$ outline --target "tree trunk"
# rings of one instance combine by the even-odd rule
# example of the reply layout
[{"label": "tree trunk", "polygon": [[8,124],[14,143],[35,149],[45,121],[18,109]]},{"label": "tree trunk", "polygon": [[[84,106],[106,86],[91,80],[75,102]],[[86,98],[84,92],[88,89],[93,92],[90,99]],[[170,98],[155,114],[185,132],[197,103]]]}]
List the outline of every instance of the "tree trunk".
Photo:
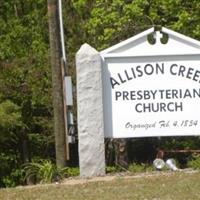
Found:
[{"label": "tree trunk", "polygon": [[66,148],[65,126],[64,107],[63,98],[63,80],[61,64],[61,44],[59,26],[58,0],[48,0],[48,13],[49,23],[50,45],[51,64],[52,70],[52,79],[53,97],[54,119],[54,129],[55,139],[56,159],[56,163],[58,167],[62,167],[66,166],[67,155]]}]

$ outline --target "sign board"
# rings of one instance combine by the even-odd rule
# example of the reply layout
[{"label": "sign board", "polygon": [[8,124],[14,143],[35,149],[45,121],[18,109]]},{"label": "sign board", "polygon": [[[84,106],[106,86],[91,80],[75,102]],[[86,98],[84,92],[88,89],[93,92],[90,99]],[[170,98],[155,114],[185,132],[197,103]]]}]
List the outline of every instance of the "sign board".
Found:
[{"label": "sign board", "polygon": [[[152,28],[114,46],[102,51],[101,54],[103,61],[103,97],[104,111],[105,137],[122,138],[137,137],[172,136],[200,135],[200,42],[165,28],[160,31],[156,31]],[[153,33],[155,40],[155,44],[150,44],[147,38]],[[164,45],[161,41],[163,34],[167,35],[168,39]]]}]

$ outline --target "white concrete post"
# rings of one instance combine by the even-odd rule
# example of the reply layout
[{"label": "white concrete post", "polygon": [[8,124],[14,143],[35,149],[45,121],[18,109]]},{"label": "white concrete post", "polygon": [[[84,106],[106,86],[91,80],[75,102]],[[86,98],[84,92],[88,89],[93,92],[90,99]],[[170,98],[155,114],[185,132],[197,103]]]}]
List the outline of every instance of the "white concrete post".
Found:
[{"label": "white concrete post", "polygon": [[80,176],[85,177],[100,176],[105,175],[105,158],[104,135],[103,108],[102,85],[102,63],[100,55],[96,50],[87,44],[83,44],[77,53],[76,58],[77,82],[77,101],[78,123],[79,149],[79,156]]}]

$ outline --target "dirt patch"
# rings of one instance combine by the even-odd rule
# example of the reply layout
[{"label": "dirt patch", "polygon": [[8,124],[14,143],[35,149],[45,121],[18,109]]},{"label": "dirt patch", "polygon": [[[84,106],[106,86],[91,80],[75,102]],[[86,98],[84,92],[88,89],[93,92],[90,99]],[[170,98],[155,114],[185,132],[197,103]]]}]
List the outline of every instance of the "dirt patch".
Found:
[{"label": "dirt patch", "polygon": [[152,177],[157,176],[171,176],[177,173],[196,173],[200,171],[190,169],[186,169],[184,170],[180,170],[175,172],[171,171],[167,171],[161,172],[163,171],[157,171],[142,173],[136,173],[136,174],[128,172],[120,173],[115,173],[115,174],[98,177],[85,178],[77,177],[72,177],[62,180],[62,181],[49,184],[41,184],[25,186],[19,186],[16,188],[25,188],[40,187],[44,187],[52,185],[58,186],[56,185],[75,185],[91,183],[96,182],[107,182],[122,178],[123,179],[136,179]]},{"label": "dirt patch", "polygon": [[69,178],[64,180],[59,184],[71,185],[84,184],[92,182],[102,182],[113,181],[113,180],[121,178],[126,179],[132,179],[145,178],[156,176],[170,176],[175,174],[176,173],[196,173],[199,171],[190,169],[186,169],[184,170],[179,170],[175,172],[171,171],[167,171],[163,172],[162,171],[158,171],[143,173],[139,173],[135,174],[131,173],[117,173],[112,175],[108,175],[100,177],[84,178],[77,177],[75,178]]}]

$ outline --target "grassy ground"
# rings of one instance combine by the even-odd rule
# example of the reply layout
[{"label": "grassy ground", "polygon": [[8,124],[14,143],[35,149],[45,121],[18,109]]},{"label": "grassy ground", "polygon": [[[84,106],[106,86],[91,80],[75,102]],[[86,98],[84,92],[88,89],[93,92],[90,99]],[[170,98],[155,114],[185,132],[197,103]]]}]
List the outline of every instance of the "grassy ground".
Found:
[{"label": "grassy ground", "polygon": [[156,175],[151,176],[123,177],[117,177],[113,178],[113,180],[89,182],[89,181],[76,181],[71,184],[67,182],[60,184],[44,185],[40,186],[28,187],[21,187],[9,189],[0,189],[0,200],[196,200],[200,199],[200,173],[187,173],[179,172],[177,173]]}]

